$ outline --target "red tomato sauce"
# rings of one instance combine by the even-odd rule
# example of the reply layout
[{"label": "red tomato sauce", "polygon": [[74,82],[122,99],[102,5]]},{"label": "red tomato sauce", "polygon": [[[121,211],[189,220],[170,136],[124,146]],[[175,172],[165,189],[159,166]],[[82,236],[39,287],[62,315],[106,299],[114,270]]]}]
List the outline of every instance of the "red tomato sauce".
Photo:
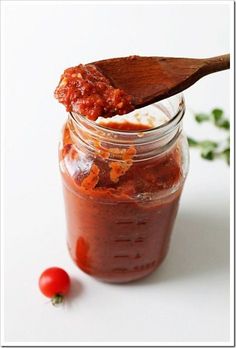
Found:
[{"label": "red tomato sauce", "polygon": [[129,131],[141,131],[150,129],[151,127],[147,125],[143,124],[140,123],[140,124],[129,122],[131,121],[124,121],[119,123],[114,121],[104,122],[100,121],[99,124],[100,125],[104,127],[116,130]]},{"label": "red tomato sauce", "polygon": [[54,93],[56,99],[65,106],[67,111],[71,112],[72,111],[83,115],[92,120],[96,120],[99,116],[108,117],[116,115],[122,115],[132,111],[134,107],[131,102],[131,97],[122,90],[113,87],[110,82],[94,65],[90,64],[84,65],[80,64],[80,65],[66,69],[62,75],[59,83]]},{"label": "red tomato sauce", "polygon": [[[64,128],[63,146],[60,152],[60,158],[63,163],[72,163],[72,167],[68,166],[62,171],[68,230],[68,245],[72,258],[79,267],[87,273],[105,281],[114,282],[128,282],[142,277],[148,274],[158,267],[167,254],[171,233],[177,212],[179,199],[182,189],[182,178],[181,161],[177,144],[163,155],[146,161],[135,162],[132,157],[137,153],[134,147],[124,150],[112,148],[111,152],[120,154],[122,161],[113,161],[105,151],[99,156],[92,158],[88,155],[86,159],[86,169],[84,168],[83,155],[75,150],[68,128]],[[165,196],[165,191],[173,189],[176,185],[178,189]],[[154,199],[155,194],[164,193],[159,198]]]}]

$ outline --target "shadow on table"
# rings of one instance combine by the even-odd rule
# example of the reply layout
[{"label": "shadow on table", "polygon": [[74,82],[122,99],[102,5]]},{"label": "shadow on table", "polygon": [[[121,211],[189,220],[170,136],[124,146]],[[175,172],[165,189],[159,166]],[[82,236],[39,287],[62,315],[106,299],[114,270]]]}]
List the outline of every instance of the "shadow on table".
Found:
[{"label": "shadow on table", "polygon": [[188,214],[184,212],[178,216],[175,226],[167,257],[161,266],[152,274],[144,279],[130,284],[138,284],[142,285],[154,283],[169,282],[198,276],[209,273],[209,277],[212,273],[225,269],[229,269],[229,219],[226,214],[223,217],[222,214],[209,215],[209,213],[201,211]]},{"label": "shadow on table", "polygon": [[71,280],[71,288],[69,293],[66,297],[66,303],[67,307],[71,307],[75,300],[80,297],[80,296],[83,291],[83,286],[81,282],[76,279],[77,278],[72,277]]}]

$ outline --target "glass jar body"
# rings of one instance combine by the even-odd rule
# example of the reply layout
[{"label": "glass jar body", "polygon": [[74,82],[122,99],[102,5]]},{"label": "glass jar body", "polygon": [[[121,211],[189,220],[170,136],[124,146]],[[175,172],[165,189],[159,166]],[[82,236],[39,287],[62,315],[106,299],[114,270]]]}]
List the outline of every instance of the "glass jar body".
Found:
[{"label": "glass jar body", "polygon": [[[182,190],[188,169],[188,151],[186,138],[180,131],[170,146],[154,156],[137,156],[139,145],[125,144],[122,148],[114,142],[97,142],[92,151],[85,143],[88,143],[88,136],[85,142],[73,137],[73,127],[69,120],[64,128],[59,153],[61,174],[62,174],[67,223],[67,242],[72,259],[83,271],[103,281],[119,283],[132,281],[146,276],[158,267],[166,256]],[[148,145],[149,150],[155,145]]]}]

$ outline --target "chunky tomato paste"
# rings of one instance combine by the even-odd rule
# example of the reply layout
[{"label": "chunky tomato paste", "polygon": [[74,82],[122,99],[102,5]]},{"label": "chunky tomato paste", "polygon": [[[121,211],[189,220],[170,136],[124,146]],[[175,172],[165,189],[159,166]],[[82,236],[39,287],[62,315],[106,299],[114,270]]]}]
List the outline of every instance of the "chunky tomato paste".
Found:
[{"label": "chunky tomato paste", "polygon": [[108,79],[92,64],[84,65],[80,64],[79,66],[69,68],[65,70],[55,91],[55,96],[59,102],[65,105],[67,111],[72,111],[83,115],[92,120],[96,120],[99,116],[110,117],[117,114],[122,115],[132,111],[134,107],[131,102],[131,97],[122,90],[113,87]]},{"label": "chunky tomato paste", "polygon": [[182,190],[183,178],[179,146],[176,144],[163,154],[144,161],[135,161],[134,158],[138,150],[132,146],[122,149],[117,148],[103,149],[99,144],[95,144],[97,150],[95,155],[88,152],[82,147],[76,147],[70,135],[68,124],[64,129],[62,146],[60,152],[61,169],[64,186],[64,192],[68,230],[68,246],[72,257],[76,264],[85,272],[104,281],[115,282],[128,282],[142,277],[148,274],[158,267],[167,254],[170,237],[177,211],[179,199]]}]

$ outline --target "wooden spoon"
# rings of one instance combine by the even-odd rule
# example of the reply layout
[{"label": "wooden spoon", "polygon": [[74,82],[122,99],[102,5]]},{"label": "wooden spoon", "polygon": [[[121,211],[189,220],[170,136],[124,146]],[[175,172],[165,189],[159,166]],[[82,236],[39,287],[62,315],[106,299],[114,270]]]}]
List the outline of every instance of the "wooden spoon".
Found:
[{"label": "wooden spoon", "polygon": [[230,65],[230,54],[204,59],[180,58],[156,57],[147,57],[133,56],[120,58],[116,58],[98,61],[93,63],[104,76],[108,78],[113,87],[118,88],[123,90],[132,97],[132,102],[135,108],[139,108],[166,98],[180,92],[194,84],[198,80],[204,76],[222,70],[229,69]]}]

